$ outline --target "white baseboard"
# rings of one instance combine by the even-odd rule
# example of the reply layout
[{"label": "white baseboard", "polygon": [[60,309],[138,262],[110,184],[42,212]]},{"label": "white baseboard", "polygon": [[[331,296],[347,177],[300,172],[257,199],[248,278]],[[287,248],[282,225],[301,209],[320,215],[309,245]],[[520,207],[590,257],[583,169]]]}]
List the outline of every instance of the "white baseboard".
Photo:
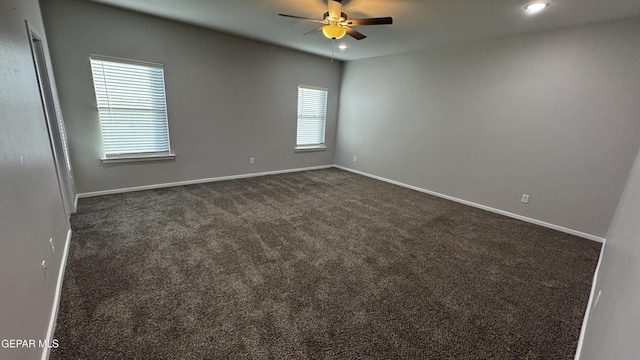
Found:
[{"label": "white baseboard", "polygon": [[602,243],[606,239],[594,235],[520,215],[446,195],[375,175],[338,165],[323,165],[321,166],[289,169],[236,175],[182,181],[141,186],[99,191],[82,193],[76,194],[76,199],[90,197],[122,193],[163,188],[176,186],[180,186],[212,182],[245,178],[296,172],[323,169],[334,167],[386,182],[404,187],[463,204],[506,216],[545,227]]},{"label": "white baseboard", "polygon": [[80,195],[76,193],[74,202],[74,206],[73,213],[77,212],[78,202],[79,196]]},{"label": "white baseboard", "polygon": [[581,329],[579,340],[576,351],[575,360],[580,360],[581,352],[584,340],[587,325],[589,316],[592,309],[593,302],[596,288],[599,271],[606,245],[606,240],[602,246],[597,265],[594,273],[590,295],[584,317]]},{"label": "white baseboard", "polygon": [[175,182],[149,185],[125,188],[91,192],[81,193],[77,194],[77,197],[82,198],[106,195],[130,192],[155,189],[178,186],[190,185],[197,184],[220,181],[237,179],[288,173],[324,169],[333,167],[335,165],[322,165],[322,166],[288,169],[271,171],[256,173],[244,174],[201,179],[181,181]]},{"label": "white baseboard", "polygon": [[[72,234],[72,230],[69,228],[67,235],[61,261],[57,280],[57,284],[52,307],[49,325],[46,339],[48,344],[52,344],[53,337],[54,333],[58,314],[60,299],[65,270],[67,262],[68,253]],[[41,359],[44,360],[49,360],[50,351],[50,347],[44,347]]]},{"label": "white baseboard", "polygon": [[449,200],[502,215],[520,220],[552,229],[598,242],[604,243],[605,239],[597,236],[572,229],[549,223],[535,219],[512,213],[502,210],[479,204],[432,191],[385,178],[375,175],[338,165],[333,165],[337,168],[372,178],[411,189]]}]

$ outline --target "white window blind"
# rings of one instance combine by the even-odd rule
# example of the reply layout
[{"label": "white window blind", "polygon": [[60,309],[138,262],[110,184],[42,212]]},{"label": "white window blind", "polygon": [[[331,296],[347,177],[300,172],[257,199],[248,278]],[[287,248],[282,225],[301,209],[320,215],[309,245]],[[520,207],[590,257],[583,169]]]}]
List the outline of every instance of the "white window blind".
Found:
[{"label": "white window blind", "polygon": [[297,146],[307,146],[324,144],[325,140],[326,115],[327,105],[327,89],[313,87],[300,85],[298,88],[298,101],[297,124]]},{"label": "white window blind", "polygon": [[170,149],[164,80],[163,65],[91,56],[91,65],[102,134],[105,158],[127,155],[135,155],[170,154]]}]

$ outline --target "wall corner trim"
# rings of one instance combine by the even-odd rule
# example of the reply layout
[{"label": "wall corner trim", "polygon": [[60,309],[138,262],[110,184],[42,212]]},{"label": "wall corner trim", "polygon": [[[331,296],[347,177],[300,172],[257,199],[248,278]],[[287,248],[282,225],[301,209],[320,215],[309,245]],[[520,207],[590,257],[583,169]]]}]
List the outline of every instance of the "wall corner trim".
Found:
[{"label": "wall corner trim", "polygon": [[[72,233],[72,229],[69,229],[67,235],[61,261],[57,280],[57,284],[53,302],[49,324],[46,338],[47,344],[51,344],[54,334],[58,314],[64,276]],[[50,347],[44,347],[41,359],[44,360],[48,360],[50,355]]]},{"label": "wall corner trim", "polygon": [[364,172],[335,164],[334,167],[378,180],[386,182],[445,199],[484,210],[488,211],[509,217],[562,232],[598,242],[604,243],[605,239],[601,237],[576,230],[538,220],[480,204],[439,193],[418,187]]},{"label": "wall corner trim", "polygon": [[182,181],[168,183],[164,183],[116,189],[82,193],[77,194],[77,197],[82,198],[130,192],[155,189],[179,186],[190,185],[221,181],[272,175],[323,169],[335,167],[332,165],[322,165],[320,166],[306,167],[262,172],[216,177]]},{"label": "wall corner trim", "polygon": [[584,316],[580,334],[575,356],[574,360],[580,360],[581,352],[583,346],[585,334],[589,316],[591,311],[595,292],[597,284],[597,280],[602,259],[605,251],[606,241],[604,241],[601,250],[596,268],[594,273],[591,290]]}]

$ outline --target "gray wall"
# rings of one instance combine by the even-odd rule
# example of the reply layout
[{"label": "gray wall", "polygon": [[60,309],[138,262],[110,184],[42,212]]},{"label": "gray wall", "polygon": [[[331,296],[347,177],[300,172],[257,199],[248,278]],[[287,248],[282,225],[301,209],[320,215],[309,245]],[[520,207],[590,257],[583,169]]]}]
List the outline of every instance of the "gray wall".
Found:
[{"label": "gray wall", "polygon": [[[636,19],[593,26],[485,41],[437,50],[400,54],[345,63],[341,92],[336,160],[337,164],[455,197],[601,237],[606,234],[640,144],[640,21]],[[519,203],[523,192],[531,196],[529,204]]]},{"label": "gray wall", "polygon": [[[47,332],[68,225],[58,184],[38,85],[25,24],[25,19],[29,21],[31,27],[43,40],[46,49],[46,40],[37,0],[5,0],[0,3],[0,246],[0,339],[45,339]],[[7,349],[0,347],[0,359],[39,359],[43,349]],[[41,267],[42,260],[49,262],[49,278],[45,280]],[[48,243],[49,237],[53,237],[57,252],[52,256]]]},{"label": "gray wall", "polygon": [[[342,62],[331,63],[328,59],[191,26],[80,0],[51,0],[42,2],[44,19],[51,44],[51,52],[66,123],[78,192],[86,192],[248,173],[333,164],[339,91]],[[89,54],[94,54],[164,63],[171,147],[177,156],[175,161],[116,164],[101,164],[102,144],[89,63]],[[294,153],[296,127],[297,87],[300,83],[329,88],[329,100],[327,136],[328,151],[307,153]],[[257,163],[249,165],[249,157],[255,157]]]},{"label": "gray wall", "polygon": [[[633,360],[638,359],[640,355],[640,222],[640,154],[638,154],[633,170],[608,234],[606,244],[597,277],[593,299],[584,337],[584,341],[579,360],[598,360],[602,359]],[[600,296],[596,304],[597,294],[601,292]]]}]

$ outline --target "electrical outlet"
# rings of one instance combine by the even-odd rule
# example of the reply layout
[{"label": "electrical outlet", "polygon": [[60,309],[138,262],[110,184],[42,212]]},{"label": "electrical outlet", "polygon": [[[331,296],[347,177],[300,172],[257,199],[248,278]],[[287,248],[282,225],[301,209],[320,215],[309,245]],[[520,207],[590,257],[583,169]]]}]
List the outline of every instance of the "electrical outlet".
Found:
[{"label": "electrical outlet", "polygon": [[55,255],[55,247],[53,242],[53,238],[50,238],[49,241],[49,243],[52,255]]},{"label": "electrical outlet", "polygon": [[48,270],[48,269],[47,265],[46,260],[43,260],[41,264],[42,269],[45,280],[47,280]]},{"label": "electrical outlet", "polygon": [[251,157],[253,158],[250,158],[250,164],[254,164],[255,162],[255,158]]},{"label": "electrical outlet", "polygon": [[356,162],[357,160],[357,156],[353,156],[353,161]]},{"label": "electrical outlet", "polygon": [[528,203],[529,199],[529,195],[525,194],[523,194],[521,200],[522,203]]}]

